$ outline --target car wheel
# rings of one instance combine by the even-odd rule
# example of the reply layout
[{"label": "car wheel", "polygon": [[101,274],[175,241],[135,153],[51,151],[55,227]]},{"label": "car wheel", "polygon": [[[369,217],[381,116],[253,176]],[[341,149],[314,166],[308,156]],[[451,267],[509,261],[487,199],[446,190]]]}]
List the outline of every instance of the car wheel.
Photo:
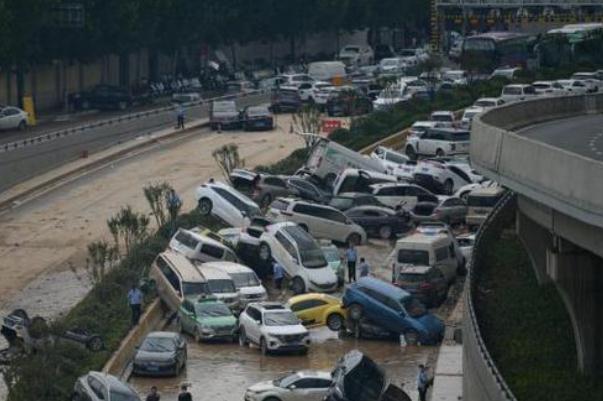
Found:
[{"label": "car wheel", "polygon": [[295,277],[292,282],[291,287],[292,292],[296,295],[305,293],[305,284],[302,278],[298,277]]},{"label": "car wheel", "polygon": [[444,183],[444,191],[446,195],[450,195],[453,193],[454,185],[452,180],[451,179],[447,179]]},{"label": "car wheel", "polygon": [[262,261],[266,262],[270,261],[271,257],[271,251],[270,247],[267,243],[263,242],[262,242],[259,247],[259,257]]},{"label": "car wheel", "polygon": [[117,105],[119,110],[123,111],[124,110],[127,108],[127,102],[123,101],[119,101]]},{"label": "car wheel", "polygon": [[194,333],[194,338],[196,343],[202,342],[201,341],[201,336],[198,328],[195,328]]},{"label": "car wheel", "polygon": [[202,215],[206,216],[210,214],[213,206],[211,200],[207,198],[202,198],[199,202],[198,206],[199,210]]},{"label": "car wheel", "polygon": [[262,337],[260,340],[260,346],[261,354],[264,356],[268,355],[269,352],[267,344],[265,339]]},{"label": "car wheel", "polygon": [[387,239],[391,238],[392,234],[392,229],[390,226],[386,225],[385,225],[379,228],[379,236],[383,239]]},{"label": "car wheel", "polygon": [[239,345],[242,346],[246,346],[248,345],[248,341],[246,336],[245,329],[241,327],[240,332],[238,338]]},{"label": "car wheel", "polygon": [[347,244],[351,244],[358,245],[361,243],[361,236],[357,233],[353,233],[349,235],[346,241]]},{"label": "car wheel", "polygon": [[414,346],[418,344],[419,337],[418,333],[414,330],[408,330],[404,335],[407,345]]},{"label": "car wheel", "polygon": [[27,125],[25,120],[21,120],[17,127],[17,129],[20,131],[24,131],[26,129]]},{"label": "car wheel", "polygon": [[272,201],[272,196],[269,194],[267,194],[263,196],[260,202],[260,207],[263,209],[267,209],[270,205]]},{"label": "car wheel", "polygon": [[352,320],[356,321],[360,320],[363,314],[363,309],[361,305],[356,303],[349,306],[349,316]]},{"label": "car wheel", "polygon": [[412,160],[415,160],[417,157],[417,155],[413,147],[411,146],[407,146],[405,150],[406,155]]},{"label": "car wheel", "polygon": [[104,343],[101,337],[99,336],[94,336],[90,339],[89,339],[86,345],[89,350],[94,352],[98,352],[101,351],[104,347]]},{"label": "car wheel", "polygon": [[443,157],[445,154],[443,150],[441,149],[437,149],[436,154],[437,157]]},{"label": "car wheel", "polygon": [[344,323],[344,319],[342,315],[338,313],[333,313],[327,317],[327,322],[326,320],[327,326],[328,328],[333,331],[340,331],[343,327]]}]

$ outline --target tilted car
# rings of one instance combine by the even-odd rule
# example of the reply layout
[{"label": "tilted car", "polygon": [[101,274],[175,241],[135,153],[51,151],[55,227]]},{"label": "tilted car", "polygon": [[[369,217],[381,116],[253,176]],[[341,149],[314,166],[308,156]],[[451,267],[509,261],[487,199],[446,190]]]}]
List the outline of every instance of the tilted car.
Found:
[{"label": "tilted car", "polygon": [[133,359],[133,373],[137,375],[162,376],[162,375],[177,376],[186,364],[187,358],[187,348],[186,343],[179,333],[156,331],[148,334],[137,349]]},{"label": "tilted car", "polygon": [[408,213],[402,209],[397,211],[385,207],[375,206],[361,206],[349,209],[345,213],[346,216],[365,229],[369,237],[375,237],[384,239],[388,239],[401,233],[408,231],[410,228],[410,217]]},{"label": "tilted car", "polygon": [[292,196],[297,195],[298,191],[287,184],[288,176],[264,174],[242,169],[234,169],[229,176],[230,181],[236,190],[244,194],[254,201],[262,208],[267,208],[275,198],[282,196]]},{"label": "tilted car", "polygon": [[441,199],[437,202],[420,202],[416,204],[414,208],[410,212],[412,222],[431,221],[442,221],[448,224],[464,223],[468,208],[464,200],[454,197],[450,197]]},{"label": "tilted car", "polygon": [[188,259],[200,262],[206,262],[220,260],[235,262],[237,261],[237,257],[233,250],[228,246],[211,238],[201,234],[194,230],[187,230],[180,227],[169,242],[168,247],[173,250],[186,256]]},{"label": "tilted car", "polygon": [[236,341],[238,337],[238,332],[237,319],[227,305],[212,296],[202,296],[197,299],[189,298],[183,301],[178,310],[178,325],[181,332],[185,332],[193,336],[196,342],[207,340],[221,340]]},{"label": "tilted car", "polygon": [[345,192],[331,198],[329,205],[343,212],[354,207],[363,206],[383,206],[377,199],[377,198],[370,194],[359,192]]},{"label": "tilted car", "polygon": [[332,193],[325,187],[311,177],[307,177],[303,178],[298,176],[292,176],[287,181],[287,186],[292,194],[311,201],[321,203],[328,203],[332,196]]},{"label": "tilted car", "polygon": [[449,155],[465,154],[469,153],[470,133],[468,130],[452,128],[432,128],[420,135],[416,135],[408,138],[405,148],[405,154],[412,159],[416,159],[418,155],[431,156],[437,156],[439,157]]},{"label": "tilted car", "polygon": [[199,212],[206,216],[211,214],[223,220],[227,223],[234,227],[241,227],[247,225],[252,217],[262,214],[257,204],[247,197],[231,187],[221,182],[210,179],[207,183],[200,185],[196,190],[195,196],[198,203]]},{"label": "tilted car", "polygon": [[344,326],[346,313],[342,306],[341,300],[332,296],[326,294],[310,293],[291,297],[287,302],[286,306],[292,310],[301,321],[304,326],[309,327],[313,327],[325,325],[334,331],[340,331]]},{"label": "tilted car", "polygon": [[73,392],[70,399],[73,401],[142,401],[133,388],[127,384],[120,381],[117,377],[104,373],[91,371],[86,374],[79,377],[75,383]]},{"label": "tilted car", "polygon": [[291,373],[271,381],[264,381],[250,386],[246,391],[244,397],[245,401],[298,401],[302,400],[307,401],[322,401],[332,383],[330,373],[317,371],[305,370]]}]

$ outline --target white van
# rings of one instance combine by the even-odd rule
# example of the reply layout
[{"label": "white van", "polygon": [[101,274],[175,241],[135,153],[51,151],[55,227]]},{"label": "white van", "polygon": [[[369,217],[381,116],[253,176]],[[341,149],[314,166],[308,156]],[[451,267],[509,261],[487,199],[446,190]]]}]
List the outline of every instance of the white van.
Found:
[{"label": "white van", "polygon": [[205,264],[205,266],[211,266],[228,274],[233,281],[236,288],[239,294],[240,302],[242,308],[251,302],[259,302],[267,300],[267,291],[254,271],[248,267],[237,263],[229,262],[210,262]]},{"label": "white van", "polygon": [[486,219],[489,214],[505,192],[504,188],[496,186],[498,187],[477,188],[471,191],[467,197],[467,201],[468,209],[466,217],[466,224],[470,227],[475,227],[481,225]]},{"label": "white van", "polygon": [[231,249],[220,242],[192,230],[187,230],[180,227],[170,241],[168,246],[172,250],[182,254],[191,260],[201,262],[218,261],[222,260],[226,261],[237,262],[238,260],[236,255]]},{"label": "white van", "polygon": [[240,310],[239,294],[231,277],[226,273],[218,269],[211,263],[198,264],[196,265],[200,273],[206,280],[209,291],[219,300],[225,303],[231,310],[236,311]]},{"label": "white van", "polygon": [[428,235],[417,233],[403,238],[397,241],[394,250],[394,277],[398,277],[399,273],[411,266],[434,266],[439,268],[444,275],[448,283],[452,282],[456,278],[458,264],[456,258],[454,244],[448,236],[443,234]]},{"label": "white van", "polygon": [[155,285],[158,295],[163,301],[172,311],[176,311],[185,297],[197,298],[201,295],[210,293],[207,281],[201,274],[193,263],[187,259],[184,255],[170,250],[167,250],[156,257],[152,265],[148,276]]},{"label": "white van", "polygon": [[316,81],[326,81],[333,82],[333,80],[338,79],[343,80],[346,76],[346,71],[345,64],[340,61],[328,61],[326,62],[314,62],[309,64],[308,69],[308,75]]},{"label": "white van", "polygon": [[333,185],[333,195],[335,196],[341,193],[350,192],[357,192],[372,193],[372,184],[387,183],[395,183],[399,180],[395,175],[366,170],[349,168],[342,171],[337,177]]},{"label": "white van", "polygon": [[502,92],[500,98],[507,103],[511,102],[528,100],[537,96],[536,90],[532,85],[522,84],[511,84],[503,87]]}]

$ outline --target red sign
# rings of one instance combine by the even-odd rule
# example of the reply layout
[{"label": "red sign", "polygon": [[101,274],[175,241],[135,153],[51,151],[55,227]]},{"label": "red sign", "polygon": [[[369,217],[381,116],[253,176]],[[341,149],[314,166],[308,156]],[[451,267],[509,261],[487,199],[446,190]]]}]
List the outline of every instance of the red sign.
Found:
[{"label": "red sign", "polygon": [[324,119],[322,122],[322,132],[326,133],[327,135],[333,132],[333,131],[342,127],[342,123],[341,120],[330,120]]}]

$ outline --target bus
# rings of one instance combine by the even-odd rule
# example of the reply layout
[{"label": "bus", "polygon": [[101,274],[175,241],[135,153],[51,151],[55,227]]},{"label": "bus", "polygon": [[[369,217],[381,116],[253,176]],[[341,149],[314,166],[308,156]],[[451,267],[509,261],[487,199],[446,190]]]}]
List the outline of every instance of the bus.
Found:
[{"label": "bus", "polygon": [[580,24],[571,24],[563,26],[559,28],[549,30],[541,39],[535,49],[540,61],[541,65],[545,67],[556,67],[566,65],[574,65],[577,63],[587,63],[600,64],[603,60],[603,23],[582,23]]},{"label": "bus", "polygon": [[536,37],[530,34],[509,32],[489,32],[468,37],[464,40],[461,55],[461,68],[467,71],[482,73],[489,73],[498,67],[505,66],[513,67],[520,66],[524,68],[528,67],[528,60],[533,58],[533,49],[536,42]]}]

